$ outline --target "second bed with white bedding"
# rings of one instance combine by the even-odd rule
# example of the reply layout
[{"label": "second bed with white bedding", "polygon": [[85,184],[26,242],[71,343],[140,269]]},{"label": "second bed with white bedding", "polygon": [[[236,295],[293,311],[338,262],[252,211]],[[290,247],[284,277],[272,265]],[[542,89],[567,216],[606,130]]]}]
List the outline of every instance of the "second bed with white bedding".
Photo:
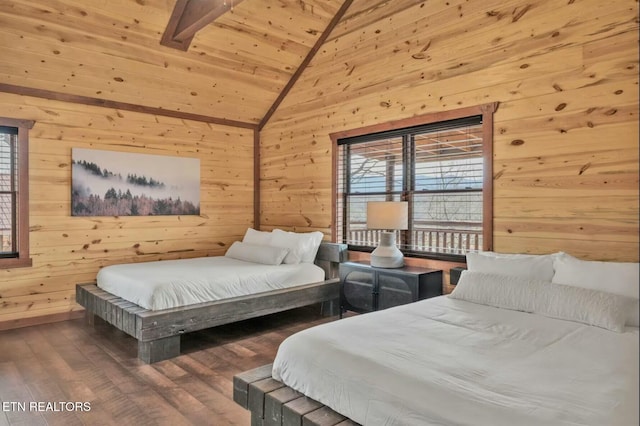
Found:
[{"label": "second bed with white bedding", "polygon": [[321,268],[311,263],[268,265],[243,261],[223,256],[161,261],[108,266],[100,270],[97,276],[97,286],[108,292],[150,310],[159,310],[253,294],[323,281],[326,275]]},{"label": "second bed with white bedding", "polygon": [[341,320],[299,332],[282,343],[273,365],[273,377],[362,425],[638,425],[638,327],[627,327],[622,334],[583,324],[477,304],[442,296],[411,304]]}]

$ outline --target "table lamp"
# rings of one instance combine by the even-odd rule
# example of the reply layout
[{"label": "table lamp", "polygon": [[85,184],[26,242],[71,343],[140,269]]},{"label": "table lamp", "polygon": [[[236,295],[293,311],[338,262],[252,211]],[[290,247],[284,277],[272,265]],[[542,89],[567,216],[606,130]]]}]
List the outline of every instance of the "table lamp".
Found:
[{"label": "table lamp", "polygon": [[408,202],[386,201],[373,201],[367,203],[367,229],[378,229],[382,230],[379,245],[372,253],[370,263],[372,267],[389,268],[398,268],[404,266],[404,257],[401,251],[396,247],[395,234],[394,230],[404,230],[408,229]]}]

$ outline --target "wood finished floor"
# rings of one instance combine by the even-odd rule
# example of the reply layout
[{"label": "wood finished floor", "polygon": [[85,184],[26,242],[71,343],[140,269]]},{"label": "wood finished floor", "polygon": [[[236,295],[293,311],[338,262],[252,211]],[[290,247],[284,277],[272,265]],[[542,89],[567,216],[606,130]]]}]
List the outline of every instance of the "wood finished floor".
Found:
[{"label": "wood finished floor", "polygon": [[[280,343],[292,333],[336,318],[321,318],[318,307],[313,306],[188,334],[182,337],[182,351],[179,357],[146,366],[136,358],[137,341],[110,326],[90,326],[82,319],[0,332],[0,402],[0,425],[137,425],[250,425],[250,415],[232,401],[232,378],[235,374],[272,362]],[[29,412],[29,401],[58,402],[90,402],[92,408],[87,412]],[[26,412],[10,409],[6,403],[26,402]]]}]

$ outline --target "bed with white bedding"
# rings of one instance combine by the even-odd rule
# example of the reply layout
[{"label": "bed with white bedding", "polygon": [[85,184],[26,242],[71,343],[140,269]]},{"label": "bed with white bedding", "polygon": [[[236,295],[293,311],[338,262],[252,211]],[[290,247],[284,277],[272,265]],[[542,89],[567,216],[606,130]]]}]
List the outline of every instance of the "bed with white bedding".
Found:
[{"label": "bed with white bedding", "polygon": [[160,310],[260,293],[272,290],[283,289],[325,280],[325,271],[317,265],[310,263],[268,265],[240,260],[224,256],[200,258],[114,265],[101,269],[97,276],[97,286],[110,293],[150,310]]},{"label": "bed with white bedding", "polygon": [[[563,253],[548,255],[502,255],[489,252],[467,255],[467,267],[452,294],[349,318],[301,331],[283,342],[272,365],[237,375],[234,379],[234,400],[252,412],[252,423],[288,424],[293,416],[315,426],[317,418],[332,418],[327,424],[336,424],[347,418],[344,424],[383,425],[597,425],[622,426],[639,424],[639,267],[637,263],[583,261]],[[263,403],[255,402],[262,389],[261,380],[272,380],[285,388],[262,394]],[[281,395],[295,395],[278,406]]]},{"label": "bed with white bedding", "polygon": [[342,320],[300,332],[283,342],[273,365],[273,378],[327,406],[356,422],[366,425],[638,425],[638,327],[628,327],[621,333],[579,323],[511,310],[502,309],[441,296],[411,304]]},{"label": "bed with white bedding", "polygon": [[337,277],[337,265],[346,259],[346,244],[322,243],[322,233],[317,232],[302,234],[278,230],[262,232],[249,229],[242,242],[234,242],[224,256],[114,265],[103,268],[97,275],[96,283],[80,284],[76,285],[76,301],[86,309],[86,315],[90,322],[104,321],[138,339],[138,357],[145,362],[151,363],[180,355],[180,336],[184,333],[322,302],[324,313],[330,315],[338,313],[339,281]]}]

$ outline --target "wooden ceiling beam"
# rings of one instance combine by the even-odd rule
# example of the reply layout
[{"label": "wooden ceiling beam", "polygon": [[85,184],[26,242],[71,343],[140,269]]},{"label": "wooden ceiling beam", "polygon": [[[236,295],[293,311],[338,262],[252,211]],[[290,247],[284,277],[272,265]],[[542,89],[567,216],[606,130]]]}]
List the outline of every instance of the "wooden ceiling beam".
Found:
[{"label": "wooden ceiling beam", "polygon": [[244,0],[177,0],[177,1],[161,40],[160,44],[169,47],[185,51],[187,50],[193,38],[198,31],[214,21],[235,6]]},{"label": "wooden ceiling beam", "polygon": [[23,96],[35,97],[44,99],[99,107],[109,108],[146,114],[156,115],[208,123],[220,125],[257,130],[257,124],[218,117],[207,116],[199,114],[141,105],[71,94],[36,88],[0,83],[0,93],[8,93]]}]

